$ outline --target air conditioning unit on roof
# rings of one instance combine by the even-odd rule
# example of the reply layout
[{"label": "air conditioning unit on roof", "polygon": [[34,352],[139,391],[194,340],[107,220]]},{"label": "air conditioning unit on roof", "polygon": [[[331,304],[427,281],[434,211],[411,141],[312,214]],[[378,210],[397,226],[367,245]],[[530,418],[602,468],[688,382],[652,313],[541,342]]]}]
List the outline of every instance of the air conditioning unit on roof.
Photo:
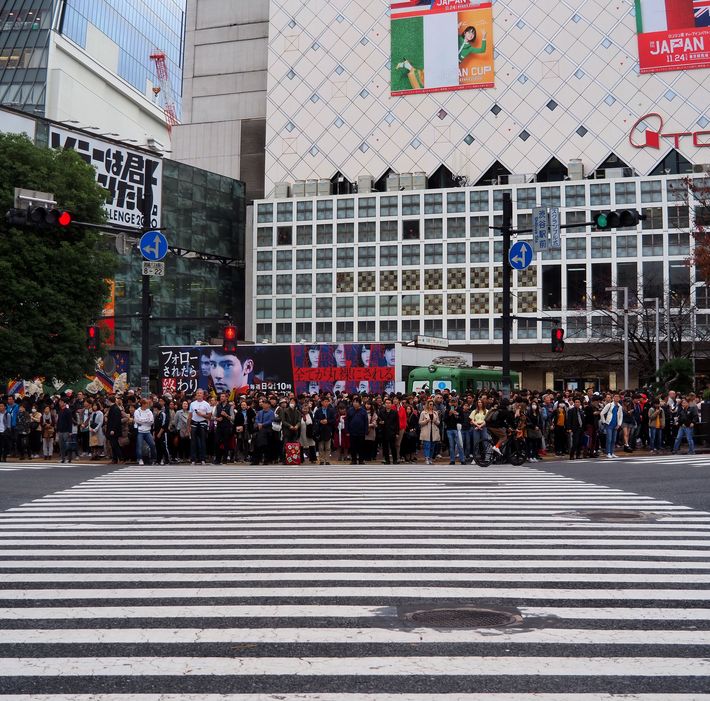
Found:
[{"label": "air conditioning unit on roof", "polygon": [[293,183],[292,190],[292,196],[295,198],[306,197],[306,180],[298,180]]}]

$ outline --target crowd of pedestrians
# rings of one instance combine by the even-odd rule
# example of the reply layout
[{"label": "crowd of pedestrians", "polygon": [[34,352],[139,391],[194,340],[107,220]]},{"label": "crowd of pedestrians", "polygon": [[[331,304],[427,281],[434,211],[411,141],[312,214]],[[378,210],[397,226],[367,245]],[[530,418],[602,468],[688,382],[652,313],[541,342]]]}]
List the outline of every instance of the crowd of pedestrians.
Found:
[{"label": "crowd of pedestrians", "polygon": [[695,431],[700,421],[698,399],[692,392],[683,397],[672,390],[655,396],[649,391],[598,394],[591,388],[584,392],[518,391],[508,400],[495,391],[465,392],[461,397],[452,392],[370,395],[324,394],[302,395],[252,392],[230,399],[228,394],[206,397],[201,389],[193,396],[141,396],[138,389],[116,396],[91,397],[81,392],[43,398],[0,397],[0,459],[52,459],[56,451],[63,463],[77,459],[170,463],[175,462],[207,463],[248,462],[252,464],[299,463],[328,464],[347,461],[357,464],[381,460],[385,464],[440,460],[470,464],[484,440],[498,453],[512,433],[524,444],[528,461],[537,462],[547,454],[571,459],[605,457],[646,449],[652,453],[677,452],[687,445],[688,455],[695,452]]}]

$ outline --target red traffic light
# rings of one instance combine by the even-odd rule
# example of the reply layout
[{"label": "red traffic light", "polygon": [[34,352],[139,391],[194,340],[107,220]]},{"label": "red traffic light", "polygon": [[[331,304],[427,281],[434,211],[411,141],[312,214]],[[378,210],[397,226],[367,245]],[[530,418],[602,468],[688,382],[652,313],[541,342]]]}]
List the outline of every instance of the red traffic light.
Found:
[{"label": "red traffic light", "polygon": [[87,327],[86,340],[86,345],[88,350],[92,351],[97,350],[99,338],[100,331],[99,326],[93,325]]},{"label": "red traffic light", "polygon": [[223,351],[226,353],[236,353],[236,346],[237,330],[236,326],[232,325],[228,325],[224,327],[223,336]]},{"label": "red traffic light", "polygon": [[62,210],[59,214],[57,221],[60,227],[66,227],[72,224],[72,217],[70,213]]},{"label": "red traffic light", "polygon": [[560,353],[564,352],[564,329],[560,328],[553,328],[551,335],[551,351],[554,353]]},{"label": "red traffic light", "polygon": [[231,325],[225,327],[224,332],[224,340],[236,340],[236,327]]},{"label": "red traffic light", "polygon": [[558,329],[553,330],[555,331],[555,339],[559,341],[564,339],[564,332],[563,330],[558,328]]}]

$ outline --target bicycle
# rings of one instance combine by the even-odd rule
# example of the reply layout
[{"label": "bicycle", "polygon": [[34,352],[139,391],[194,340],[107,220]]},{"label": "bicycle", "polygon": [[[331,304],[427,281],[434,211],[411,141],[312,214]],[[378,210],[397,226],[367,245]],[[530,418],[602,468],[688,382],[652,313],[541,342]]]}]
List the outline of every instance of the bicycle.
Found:
[{"label": "bicycle", "polygon": [[517,431],[509,431],[508,437],[503,445],[500,454],[493,449],[493,444],[490,439],[484,439],[479,442],[474,453],[474,462],[481,467],[486,467],[497,464],[505,464],[509,463],[515,466],[519,466],[527,461],[527,453],[525,441],[517,435]]}]

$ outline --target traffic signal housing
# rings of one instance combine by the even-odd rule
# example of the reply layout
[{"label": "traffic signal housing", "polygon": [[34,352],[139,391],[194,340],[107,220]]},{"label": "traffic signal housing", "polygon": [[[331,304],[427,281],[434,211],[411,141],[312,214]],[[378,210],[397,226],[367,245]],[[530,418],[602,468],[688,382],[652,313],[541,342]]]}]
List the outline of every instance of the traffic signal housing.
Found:
[{"label": "traffic signal housing", "polygon": [[646,217],[636,210],[620,210],[618,211],[604,211],[596,213],[593,218],[593,223],[597,230],[606,231],[613,229],[635,226]]},{"label": "traffic signal housing", "polygon": [[551,334],[551,351],[554,353],[564,353],[564,329],[557,327],[552,329]]},{"label": "traffic signal housing", "polygon": [[73,217],[68,211],[55,208],[49,208],[42,206],[35,206],[25,209],[12,208],[6,214],[6,221],[11,226],[16,226],[48,229],[52,228],[65,229],[71,225],[73,221]]},{"label": "traffic signal housing", "polygon": [[225,326],[223,333],[223,351],[226,353],[235,353],[237,349],[237,345],[236,341],[237,337],[237,330],[236,326],[230,324],[230,325]]},{"label": "traffic signal housing", "polygon": [[92,351],[97,351],[99,343],[100,335],[100,331],[99,326],[95,325],[87,326],[86,337],[86,344],[87,350]]}]

